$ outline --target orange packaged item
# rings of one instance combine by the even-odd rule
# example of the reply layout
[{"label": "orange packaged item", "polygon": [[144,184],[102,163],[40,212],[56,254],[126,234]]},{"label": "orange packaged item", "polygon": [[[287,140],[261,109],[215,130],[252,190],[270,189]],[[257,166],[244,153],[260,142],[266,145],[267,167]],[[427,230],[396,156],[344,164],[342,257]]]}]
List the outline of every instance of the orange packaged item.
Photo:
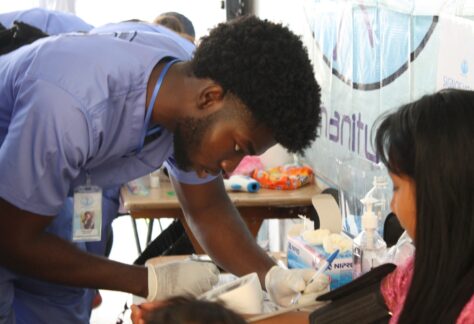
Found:
[{"label": "orange packaged item", "polygon": [[272,168],[265,170],[253,170],[252,177],[258,181],[262,188],[281,190],[291,190],[296,189],[306,184],[314,182],[314,173],[311,167],[307,165],[299,165],[290,164]]}]

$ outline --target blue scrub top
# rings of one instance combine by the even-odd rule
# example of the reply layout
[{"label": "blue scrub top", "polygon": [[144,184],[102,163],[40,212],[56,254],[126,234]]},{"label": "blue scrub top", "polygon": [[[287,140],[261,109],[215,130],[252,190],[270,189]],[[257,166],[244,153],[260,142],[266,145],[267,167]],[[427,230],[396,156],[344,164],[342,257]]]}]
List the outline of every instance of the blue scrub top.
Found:
[{"label": "blue scrub top", "polygon": [[66,198],[77,185],[84,185],[87,171],[93,183],[105,189],[119,185],[154,171],[168,160],[169,171],[180,181],[194,184],[207,182],[215,178],[199,179],[195,172],[182,172],[173,163],[172,133],[163,128],[161,136],[136,153],[144,125],[146,92],[148,79],[154,66],[166,56],[188,61],[192,55],[176,39],[163,34],[140,32],[123,32],[125,33],[88,35],[68,34],[45,38],[0,57],[0,161],[0,196],[19,208],[41,215],[56,215],[61,209]]},{"label": "blue scrub top", "polygon": [[[105,253],[106,235],[112,221],[117,215],[119,187],[105,184],[110,177],[116,178],[117,182],[128,180],[134,174],[144,174],[149,167],[157,165],[172,152],[170,148],[172,136],[165,130],[160,138],[146,146],[139,157],[128,149],[137,139],[137,129],[143,126],[144,98],[147,78],[151,69],[164,54],[188,60],[195,46],[165,28],[158,28],[147,31],[169,35],[168,39],[132,32],[147,25],[134,26],[126,24],[119,31],[84,41],[76,36],[63,39],[57,37],[26,46],[0,58],[0,179],[0,196],[19,207],[36,213],[53,214],[58,205],[63,205],[46,231],[67,240],[71,240],[73,207],[72,198],[61,199],[61,194],[72,188],[87,168],[102,175],[104,187],[102,205],[102,242],[73,242],[77,248],[101,255]],[[52,318],[61,323],[88,323],[95,290],[54,284],[20,275],[0,266],[0,321],[24,323],[49,323]],[[76,16],[42,9],[34,9],[21,12],[0,14],[0,22],[7,27],[16,19],[37,27],[51,35],[73,31],[85,31],[91,27]],[[168,170],[181,182],[198,183],[195,173],[180,172],[169,156]],[[147,59],[140,64],[141,54]],[[93,181],[98,182],[98,177],[93,176]]]},{"label": "blue scrub top", "polygon": [[23,22],[33,26],[41,30],[49,35],[54,35],[71,32],[88,32],[94,27],[87,23],[80,18],[72,14],[59,11],[48,10],[41,8],[34,8],[26,10],[3,13],[0,14],[0,23],[7,28],[10,28],[15,20]]},{"label": "blue scrub top", "polygon": [[181,45],[187,51],[191,53],[195,50],[195,46],[192,42],[170,29],[160,25],[139,21],[123,21],[125,22],[114,23],[110,23],[102,26],[96,27],[89,31],[89,33],[96,34],[116,33],[121,32],[126,32],[139,31],[155,33],[163,34],[171,37]]}]

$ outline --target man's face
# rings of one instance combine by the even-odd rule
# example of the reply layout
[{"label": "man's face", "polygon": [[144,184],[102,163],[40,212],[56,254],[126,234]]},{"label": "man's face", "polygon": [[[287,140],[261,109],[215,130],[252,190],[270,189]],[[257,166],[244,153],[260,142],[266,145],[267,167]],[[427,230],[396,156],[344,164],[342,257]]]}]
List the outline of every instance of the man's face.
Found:
[{"label": "man's face", "polygon": [[275,143],[270,131],[262,125],[257,125],[249,114],[241,114],[231,113],[223,109],[201,118],[190,117],[179,120],[174,134],[174,152],[177,165],[184,170],[195,170],[199,176],[204,177],[208,174],[217,174],[222,171],[231,172],[236,168],[244,156],[262,154]]}]

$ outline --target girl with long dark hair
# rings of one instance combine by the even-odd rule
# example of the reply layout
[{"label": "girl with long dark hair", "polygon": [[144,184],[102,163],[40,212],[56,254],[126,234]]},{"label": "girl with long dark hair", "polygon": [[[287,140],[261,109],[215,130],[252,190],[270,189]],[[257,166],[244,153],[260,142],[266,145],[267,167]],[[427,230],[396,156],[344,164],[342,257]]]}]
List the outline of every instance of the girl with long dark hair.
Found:
[{"label": "girl with long dark hair", "polygon": [[389,310],[394,314],[390,323],[474,323],[474,91],[449,89],[438,92],[401,107],[396,111],[383,118],[376,133],[375,142],[380,159],[386,166],[393,181],[394,189],[391,207],[403,226],[414,241],[416,249],[415,256],[399,267],[382,281],[381,290]]}]

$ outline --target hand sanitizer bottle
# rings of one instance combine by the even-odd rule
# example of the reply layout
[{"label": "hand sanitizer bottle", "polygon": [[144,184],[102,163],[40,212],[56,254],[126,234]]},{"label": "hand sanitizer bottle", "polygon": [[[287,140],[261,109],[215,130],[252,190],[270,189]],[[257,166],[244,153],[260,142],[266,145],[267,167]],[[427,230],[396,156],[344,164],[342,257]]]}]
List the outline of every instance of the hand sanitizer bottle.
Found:
[{"label": "hand sanitizer bottle", "polygon": [[378,221],[377,228],[379,234],[383,237],[384,223],[387,216],[391,211],[390,206],[390,200],[391,192],[388,186],[388,180],[386,176],[375,176],[373,180],[373,187],[369,192],[371,197],[377,200],[373,205],[373,212],[376,216]]},{"label": "hand sanitizer bottle", "polygon": [[368,195],[360,201],[365,205],[365,211],[362,217],[362,224],[363,230],[353,241],[353,279],[354,279],[367,272],[373,268],[381,264],[385,254],[386,248],[386,244],[377,231],[377,225],[378,221],[377,217],[373,212],[372,207],[377,200]]}]

